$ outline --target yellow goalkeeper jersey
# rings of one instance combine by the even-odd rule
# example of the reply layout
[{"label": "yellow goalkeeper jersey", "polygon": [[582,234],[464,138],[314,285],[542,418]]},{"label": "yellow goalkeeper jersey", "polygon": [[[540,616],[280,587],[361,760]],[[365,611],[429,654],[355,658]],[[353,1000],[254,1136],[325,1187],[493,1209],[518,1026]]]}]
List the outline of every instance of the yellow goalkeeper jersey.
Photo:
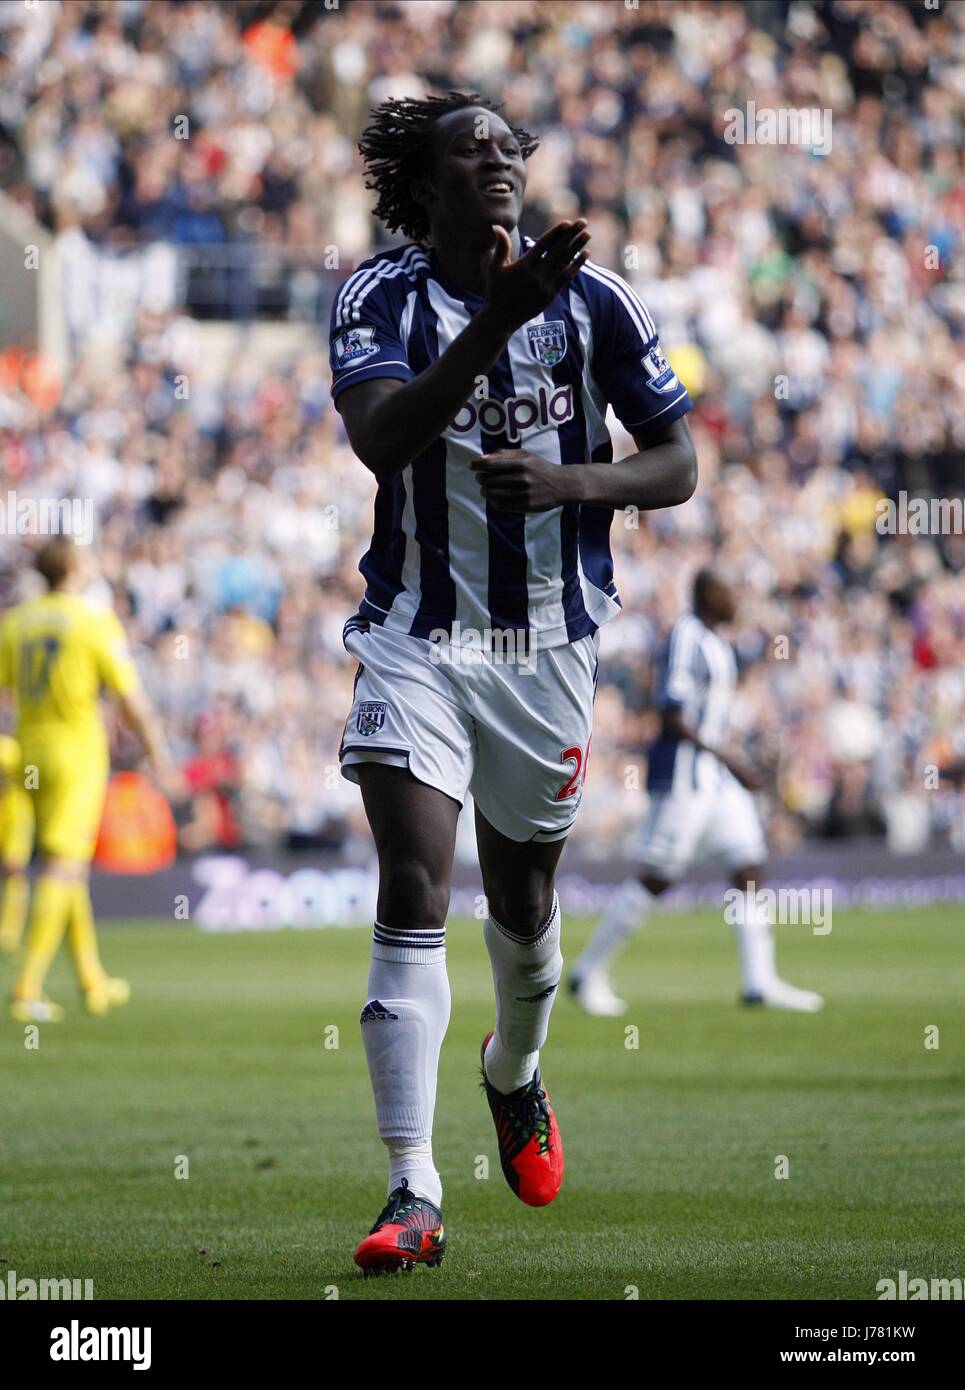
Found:
[{"label": "yellow goalkeeper jersey", "polygon": [[78,594],[51,592],[13,607],[0,620],[0,686],[15,691],[18,714],[18,736],[21,741],[48,740],[61,734],[74,739],[105,734],[99,699],[103,688],[123,696],[132,692],[139,683],[121,622],[112,610],[96,607]]}]

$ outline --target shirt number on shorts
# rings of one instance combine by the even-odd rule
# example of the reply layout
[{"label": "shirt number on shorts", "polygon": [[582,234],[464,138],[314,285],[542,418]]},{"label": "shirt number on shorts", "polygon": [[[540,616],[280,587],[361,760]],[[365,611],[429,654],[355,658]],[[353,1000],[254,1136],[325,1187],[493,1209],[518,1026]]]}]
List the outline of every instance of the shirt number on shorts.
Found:
[{"label": "shirt number on shorts", "polygon": [[561,752],[561,763],[573,762],[574,766],[573,772],[556,794],[555,800],[562,801],[576,794],[585,782],[592,737],[588,741],[585,753],[579,746],[572,746],[565,749]]}]

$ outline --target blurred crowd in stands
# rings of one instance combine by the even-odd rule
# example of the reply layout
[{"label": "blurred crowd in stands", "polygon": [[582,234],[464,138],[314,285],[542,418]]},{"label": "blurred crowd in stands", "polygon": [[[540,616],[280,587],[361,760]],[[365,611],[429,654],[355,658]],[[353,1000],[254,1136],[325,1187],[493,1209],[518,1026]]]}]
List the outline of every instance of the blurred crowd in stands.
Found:
[{"label": "blurred crowd in stands", "polygon": [[[459,88],[498,98],[543,143],[531,162],[526,232],[570,214],[589,218],[594,259],[623,273],[650,307],[667,353],[691,391],[702,482],[686,506],[612,525],[623,616],[605,630],[592,760],[576,839],[599,858],[629,847],[645,808],[645,750],[658,722],[649,700],[655,658],[698,566],[715,559],[738,579],[743,603],[734,635],[744,673],[733,735],[767,772],[771,844],[790,851],[804,839],[886,835],[896,852],[941,842],[965,851],[965,535],[881,534],[880,498],[962,496],[965,435],[962,112],[965,95],[965,5],[789,0],[572,0],[342,0],[338,3],[21,2],[0,3],[0,189],[52,231],[61,255],[72,364],[61,380],[24,345],[0,353],[0,494],[93,498],[105,600],[119,605],[147,682],[166,718],[183,772],[182,843],[186,849],[280,844],[363,852],[359,792],[337,776],[337,746],[354,676],[340,634],[362,591],[357,566],[370,534],[373,481],[350,451],[329,394],[325,312],[339,281],[387,238],[373,218],[354,146],[370,107],[386,96]],[[729,142],[728,111],[813,108],[832,111],[831,149]],[[0,606],[25,592],[28,538],[2,540]],[[259,333],[217,339],[211,317],[247,321],[283,320],[287,331],[267,355]],[[187,253],[224,249],[211,263]]]}]

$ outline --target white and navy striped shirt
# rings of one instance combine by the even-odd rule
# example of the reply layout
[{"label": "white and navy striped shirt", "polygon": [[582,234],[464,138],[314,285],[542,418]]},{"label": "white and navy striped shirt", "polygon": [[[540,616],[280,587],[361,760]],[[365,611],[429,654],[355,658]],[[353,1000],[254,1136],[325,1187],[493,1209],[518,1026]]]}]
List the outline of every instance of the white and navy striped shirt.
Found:
[{"label": "white and navy striped shirt", "polygon": [[[692,408],[688,394],[662,355],[655,328],[643,304],[619,276],[588,261],[571,284],[541,314],[516,331],[487,377],[487,395],[468,400],[436,441],[398,475],[377,488],[373,542],[359,565],[368,586],[357,619],[421,637],[459,623],[461,629],[525,632],[547,648],[590,635],[620,609],[608,542],[612,510],[571,504],[542,513],[524,515],[498,511],[485,503],[469,464],[475,457],[501,449],[524,448],[560,465],[612,461],[612,445],[604,418],[609,403],[625,427],[637,437],[662,428]],[[334,401],[351,386],[380,376],[407,381],[429,368],[467,325],[483,303],[445,278],[433,253],[413,244],[366,260],[341,286],[333,307],[330,335]]]},{"label": "white and navy striped shirt", "polygon": [[[733,648],[692,613],[683,615],[674,625],[659,669],[656,702],[659,709],[679,708],[689,728],[711,747],[720,746],[727,731],[737,682],[737,666]],[[650,751],[648,763],[648,791],[682,791],[712,788],[731,775],[714,753],[698,750],[692,742],[661,735]]]}]

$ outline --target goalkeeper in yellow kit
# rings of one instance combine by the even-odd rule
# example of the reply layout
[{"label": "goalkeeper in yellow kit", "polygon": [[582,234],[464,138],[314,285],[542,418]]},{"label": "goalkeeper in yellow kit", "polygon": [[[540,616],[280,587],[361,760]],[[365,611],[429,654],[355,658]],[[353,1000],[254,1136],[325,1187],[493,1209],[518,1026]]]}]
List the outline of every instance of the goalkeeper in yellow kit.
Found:
[{"label": "goalkeeper in yellow kit", "polygon": [[30,797],[41,864],[33,895],[23,963],[11,992],[10,1013],[22,1022],[58,1022],[64,1011],[44,996],[42,983],[65,934],[87,1009],[97,1015],[129,1000],[128,982],[108,976],[99,959],[88,886],[89,869],[99,827],[109,772],[108,740],[98,700],[103,689],[115,694],[127,723],[139,737],[156,775],[166,781],[170,764],[163,735],[130,656],[122,626],[113,611],[95,607],[77,592],[86,582],[84,555],[70,539],[59,537],[47,542],[38,553],[36,567],[47,583],[47,594],[12,607],[0,620],[0,687],[14,692],[21,766],[8,781],[25,788]]}]

